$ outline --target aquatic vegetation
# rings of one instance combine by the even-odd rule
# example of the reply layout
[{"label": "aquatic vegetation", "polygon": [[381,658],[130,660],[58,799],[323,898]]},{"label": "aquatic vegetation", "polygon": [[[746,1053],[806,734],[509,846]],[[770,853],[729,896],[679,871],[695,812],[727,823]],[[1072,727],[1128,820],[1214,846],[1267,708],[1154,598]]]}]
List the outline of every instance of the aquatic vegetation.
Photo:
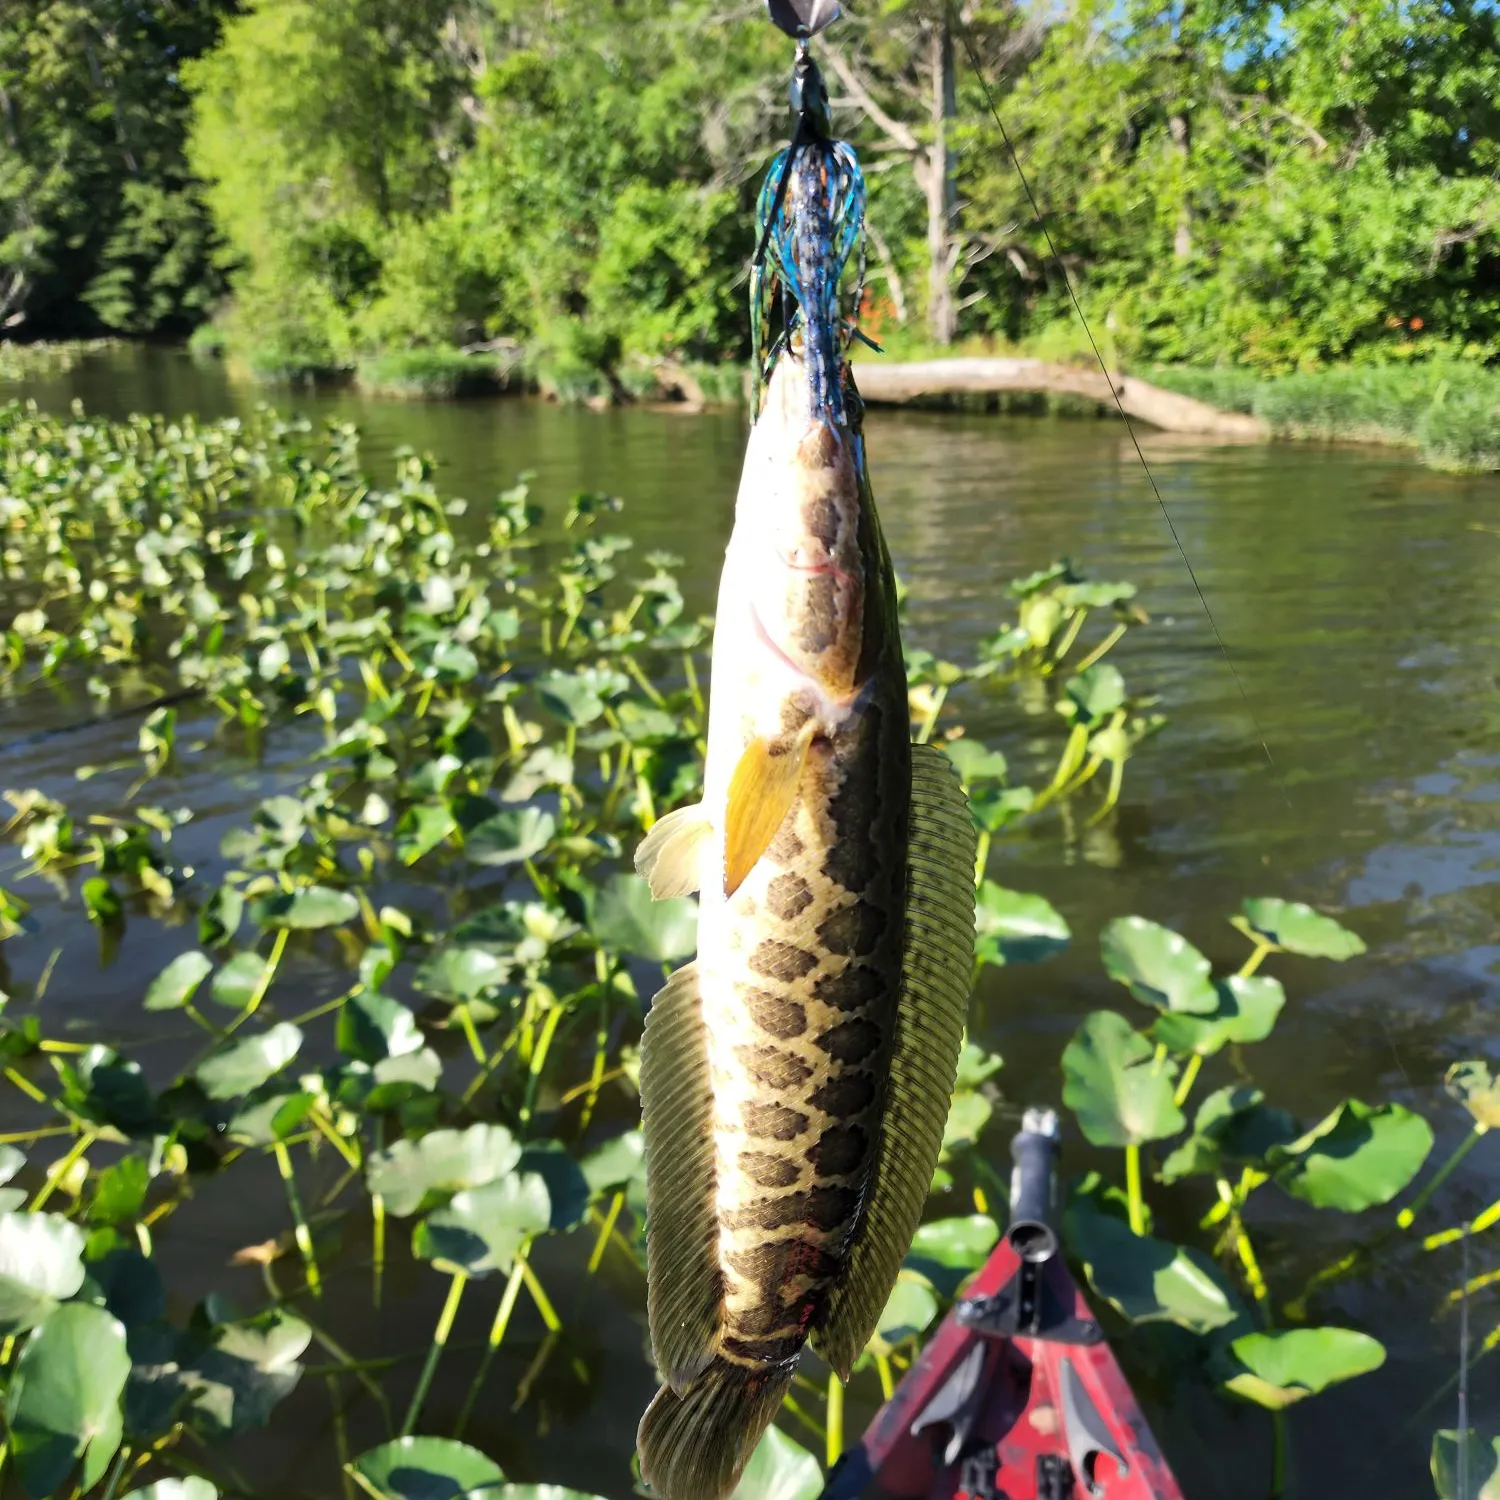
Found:
[{"label": "aquatic vegetation", "polygon": [[1500,471],[1500,376],[1471,361],[1435,360],[1400,364],[1348,366],[1267,377],[1242,369],[1153,368],[1148,377],[1165,387],[1223,408],[1257,415],[1279,436],[1337,441],[1364,441],[1415,447],[1429,466],[1458,474]]},{"label": "aquatic vegetation", "polygon": [[120,341],[113,339],[94,339],[73,341],[18,343],[0,340],[0,382],[17,382],[50,378],[70,372],[84,359],[116,347]]},{"label": "aquatic vegetation", "polygon": [[452,349],[415,349],[387,353],[360,359],[355,366],[355,379],[360,389],[368,394],[409,398],[440,399],[488,393],[508,387],[512,373],[511,365],[492,355],[468,354]]},{"label": "aquatic vegetation", "polygon": [[[275,1419],[281,1402],[332,1402],[338,1462],[365,1493],[404,1496],[423,1474],[488,1484],[495,1406],[493,1370],[521,1354],[537,1382],[580,1391],[586,1370],[560,1292],[603,1276],[640,1304],[644,1203],[637,1095],[642,1000],[694,944],[694,902],[652,903],[628,856],[656,818],[699,795],[706,622],[689,616],[671,556],[635,557],[612,497],[584,493],[544,510],[524,481],[480,505],[440,494],[425,460],[403,453],[386,488],[361,474],[357,433],[257,412],[249,421],[57,418],[15,404],[0,409],[0,706],[20,731],[5,747],[67,746],[75,725],[90,724],[104,748],[76,786],[11,787],[0,820],[3,1093],[9,1126],[0,1232],[1,1384],[10,1392],[11,1462],[32,1494],[66,1493],[80,1479],[112,1496],[159,1478],[252,1491],[215,1445]],[[1143,617],[1128,585],[1093,582],[1063,563],[1014,588],[1009,613],[969,663],[907,653],[915,734],[945,748],[970,788],[985,852],[1033,820],[1063,830],[1108,817],[1132,750],[1158,722],[1104,656]],[[958,1196],[973,1176],[985,1207],[923,1227],[861,1368],[884,1382],[993,1238],[1001,1191],[973,1148],[993,1106],[996,1060],[966,1049],[938,1176]],[[209,1185],[228,1178],[273,1187],[265,1237],[236,1257],[263,1275],[264,1303],[244,1309],[195,1291],[185,1320],[160,1250],[196,1222]],[[103,963],[145,932],[156,954],[136,1008],[82,1024],[49,982],[48,940],[96,943]],[[982,890],[979,965],[1040,957],[1067,934],[1047,904],[988,884]],[[961,705],[991,696],[1034,713],[1056,760],[1030,779],[960,731]],[[446,1288],[433,1335],[416,1351],[390,1346],[369,1314],[418,1274]],[[179,807],[181,779],[213,766],[236,807],[209,827]],[[468,1391],[449,1435],[430,1435],[429,1398],[445,1371]],[[791,1399],[828,1446],[841,1445],[840,1419],[798,1384]],[[805,1460],[778,1434],[750,1472]]]}]

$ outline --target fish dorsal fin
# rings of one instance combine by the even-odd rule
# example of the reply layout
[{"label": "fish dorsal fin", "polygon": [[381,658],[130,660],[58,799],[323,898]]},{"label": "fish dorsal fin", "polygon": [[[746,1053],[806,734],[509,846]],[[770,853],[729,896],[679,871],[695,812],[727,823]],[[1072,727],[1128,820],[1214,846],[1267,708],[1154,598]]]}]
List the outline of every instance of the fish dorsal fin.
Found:
[{"label": "fish dorsal fin", "polygon": [[758,736],[747,745],[733,773],[728,794],[725,818],[725,896],[732,896],[766,850],[794,803],[817,722],[811,719],[788,746]]},{"label": "fish dorsal fin", "polygon": [[652,826],[638,847],[634,861],[636,872],[647,880],[654,899],[686,896],[699,890],[702,882],[703,861],[708,851],[713,830],[702,805],[698,803],[667,813]]},{"label": "fish dorsal fin", "polygon": [[724,1287],[718,1256],[711,1080],[696,965],[689,964],[673,973],[652,1003],[646,1022],[641,1051],[641,1089],[647,1172],[648,1311],[654,1356],[666,1383],[680,1393],[711,1361],[722,1324]]},{"label": "fish dorsal fin", "polygon": [[844,1380],[875,1329],[922,1214],[941,1145],[960,1052],[973,961],[976,836],[956,768],[943,753],[926,744],[912,746],[912,782],[907,900],[901,989],[886,1098],[868,1196],[843,1275],[823,1307],[813,1339],[814,1345]]}]

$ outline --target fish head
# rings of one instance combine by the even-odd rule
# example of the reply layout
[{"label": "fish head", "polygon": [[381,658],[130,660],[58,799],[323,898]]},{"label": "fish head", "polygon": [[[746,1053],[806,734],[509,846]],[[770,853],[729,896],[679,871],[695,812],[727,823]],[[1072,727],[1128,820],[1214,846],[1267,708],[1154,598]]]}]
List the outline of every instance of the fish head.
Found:
[{"label": "fish head", "polygon": [[851,696],[862,686],[867,598],[876,561],[862,494],[863,443],[861,435],[816,409],[801,358],[791,352],[783,353],[770,380],[763,408],[752,432],[735,526],[750,542],[751,592],[756,624],[772,647],[825,692],[840,699]]}]

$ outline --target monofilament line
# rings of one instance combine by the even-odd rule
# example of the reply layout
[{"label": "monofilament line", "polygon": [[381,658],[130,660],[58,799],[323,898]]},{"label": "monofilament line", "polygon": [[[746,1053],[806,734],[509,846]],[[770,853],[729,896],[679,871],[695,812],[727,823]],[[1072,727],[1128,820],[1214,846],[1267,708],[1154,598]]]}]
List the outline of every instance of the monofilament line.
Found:
[{"label": "monofilament line", "polygon": [[1229,670],[1247,712],[1275,782],[1289,808],[1292,804],[1248,695],[1167,507],[1089,324],[1066,267],[1054,245],[1046,219],[1004,125],[966,25],[950,3],[949,18],[961,37],[967,57],[1046,243],[1049,256],[1057,268],[1128,435],[1192,583],[1226,666]]}]

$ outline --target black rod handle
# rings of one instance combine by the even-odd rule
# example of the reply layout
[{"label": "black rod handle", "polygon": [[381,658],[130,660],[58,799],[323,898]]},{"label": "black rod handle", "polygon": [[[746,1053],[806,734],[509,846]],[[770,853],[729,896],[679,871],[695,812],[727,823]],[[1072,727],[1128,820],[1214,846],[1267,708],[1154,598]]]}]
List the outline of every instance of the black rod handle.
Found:
[{"label": "black rod handle", "polygon": [[1013,1138],[1011,1148],[1013,1163],[1010,1222],[1005,1236],[1022,1260],[1041,1264],[1056,1255],[1059,1242],[1054,1226],[1056,1165],[1058,1149],[1058,1126],[1055,1111],[1030,1109],[1024,1115],[1021,1131]]}]

